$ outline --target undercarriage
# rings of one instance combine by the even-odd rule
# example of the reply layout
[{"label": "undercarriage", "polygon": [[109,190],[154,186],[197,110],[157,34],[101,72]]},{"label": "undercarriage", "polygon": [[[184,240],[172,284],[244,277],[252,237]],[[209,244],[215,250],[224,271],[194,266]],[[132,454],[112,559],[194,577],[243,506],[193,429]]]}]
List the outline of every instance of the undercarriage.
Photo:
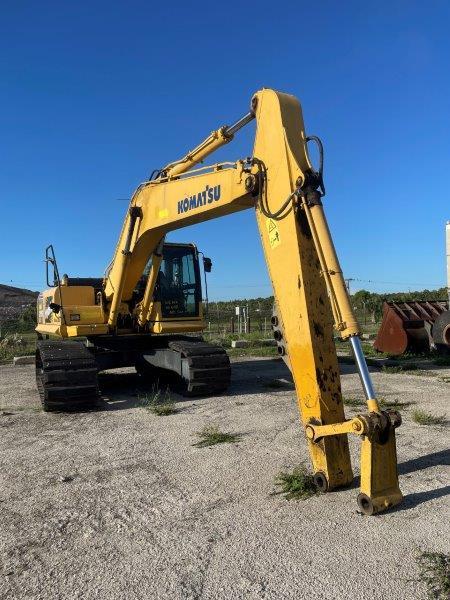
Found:
[{"label": "undercarriage", "polygon": [[187,336],[137,336],[101,336],[81,341],[51,340],[41,340],[37,342],[36,359],[36,375],[37,385],[44,410],[49,411],[74,409],[95,406],[99,396],[98,373],[110,369],[124,367],[135,367],[139,375],[149,383],[167,384],[173,390],[186,396],[205,396],[225,391],[230,383],[230,364],[228,356],[223,348],[206,342],[202,338]]}]

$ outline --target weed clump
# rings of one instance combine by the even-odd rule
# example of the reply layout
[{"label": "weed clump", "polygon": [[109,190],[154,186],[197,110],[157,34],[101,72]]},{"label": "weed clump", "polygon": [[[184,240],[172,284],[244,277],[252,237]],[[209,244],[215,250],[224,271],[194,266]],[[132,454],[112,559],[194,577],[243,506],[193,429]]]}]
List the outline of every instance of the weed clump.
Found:
[{"label": "weed clump", "polygon": [[280,472],[275,479],[275,486],[281,488],[273,493],[275,494],[283,494],[287,500],[304,500],[318,493],[318,490],[314,483],[313,475],[308,471],[304,465],[297,466],[290,472]]},{"label": "weed clump", "polygon": [[392,374],[396,373],[400,373],[410,371],[414,371],[418,370],[418,365],[414,363],[408,363],[410,364],[395,365],[393,366],[383,365],[382,370],[383,372]]},{"label": "weed clump", "polygon": [[383,365],[381,371],[382,369],[382,372],[391,374],[403,372],[403,369],[401,365],[395,366],[391,366]]},{"label": "weed clump", "polygon": [[428,596],[429,599],[446,600],[450,597],[450,555],[436,552],[426,552],[420,552],[417,560],[420,571],[420,580],[424,582],[427,586]]},{"label": "weed clump", "polygon": [[446,420],[445,415],[435,415],[429,412],[424,411],[420,409],[414,410],[412,415],[413,421],[421,425],[441,425],[445,424]]},{"label": "weed clump", "polygon": [[[405,402],[397,400],[387,400],[384,398],[376,398],[379,404],[381,409],[388,410],[386,409],[398,410],[403,409],[408,407],[414,403],[405,401]],[[357,408],[358,407],[366,407],[366,401],[362,399],[354,398],[349,398],[343,397],[343,401],[344,405]]]},{"label": "weed clump", "polygon": [[352,407],[360,407],[365,405],[365,401],[361,399],[357,398],[351,398],[343,397],[342,399],[344,405]]},{"label": "weed clump", "polygon": [[419,376],[430,377],[437,377],[437,373],[434,372],[430,370],[423,369],[419,369],[415,371],[410,372],[412,373],[411,374]]},{"label": "weed clump", "polygon": [[404,409],[410,406],[414,403],[412,402],[396,400],[387,400],[383,398],[379,398],[378,400],[379,404],[382,409],[388,409],[397,410]]},{"label": "weed clump", "polygon": [[178,410],[171,398],[168,388],[167,387],[163,393],[155,384],[152,388],[152,392],[139,397],[139,402],[142,407],[158,416],[166,416],[174,414],[178,412]]},{"label": "weed clump", "polygon": [[197,433],[197,434],[200,439],[193,446],[201,448],[215,445],[223,443],[232,443],[236,442],[240,440],[240,434],[235,434],[227,432],[221,432],[217,426],[206,426],[203,430]]}]

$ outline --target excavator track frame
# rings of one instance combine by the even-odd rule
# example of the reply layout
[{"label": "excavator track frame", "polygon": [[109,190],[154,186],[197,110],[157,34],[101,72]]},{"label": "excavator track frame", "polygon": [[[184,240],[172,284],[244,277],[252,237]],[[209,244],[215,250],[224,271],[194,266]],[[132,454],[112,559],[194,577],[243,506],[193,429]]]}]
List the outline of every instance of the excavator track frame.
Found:
[{"label": "excavator track frame", "polygon": [[169,342],[169,349],[180,354],[182,363],[182,372],[181,377],[184,384],[180,391],[186,396],[204,396],[222,392],[229,388],[231,376],[231,368],[229,358],[226,352],[222,347],[205,342],[201,339],[197,340],[177,340]]},{"label": "excavator track frame", "polygon": [[[167,339],[167,345],[150,348],[139,353],[135,367],[139,374],[148,379],[162,383],[167,383],[175,391],[186,397],[201,396],[206,396],[223,392],[230,386],[231,368],[229,358],[223,347],[208,343],[200,338],[179,336],[181,337],[172,336]],[[176,380],[171,379],[174,373],[178,376]]]},{"label": "excavator track frame", "polygon": [[[224,391],[230,386],[231,369],[228,355],[222,347],[206,342],[201,338],[173,337],[162,340],[155,337],[147,338],[147,347],[135,348],[123,353],[116,351],[105,353],[104,349],[93,347],[89,348],[81,341],[52,340],[38,342],[36,353],[36,383],[43,408],[45,412],[94,408],[100,396],[97,373],[105,368],[135,366],[139,374],[156,382],[160,379],[165,382],[175,391],[186,397],[213,395]],[[152,347],[151,342],[157,345]]]},{"label": "excavator track frame", "polygon": [[63,340],[38,341],[36,351],[36,383],[43,409],[48,412],[52,411],[75,410],[86,408],[92,408],[96,405],[99,395],[98,380],[97,376],[98,368],[95,358],[83,343]]}]

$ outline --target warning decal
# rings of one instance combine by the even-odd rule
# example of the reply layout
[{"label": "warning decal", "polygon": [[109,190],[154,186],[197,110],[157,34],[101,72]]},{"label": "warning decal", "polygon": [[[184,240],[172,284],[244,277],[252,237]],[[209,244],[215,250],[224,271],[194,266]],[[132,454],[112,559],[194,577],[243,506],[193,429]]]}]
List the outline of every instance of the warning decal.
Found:
[{"label": "warning decal", "polygon": [[269,239],[269,241],[271,248],[274,248],[280,244],[280,237],[277,223],[272,219],[268,219],[267,218],[266,223]]}]

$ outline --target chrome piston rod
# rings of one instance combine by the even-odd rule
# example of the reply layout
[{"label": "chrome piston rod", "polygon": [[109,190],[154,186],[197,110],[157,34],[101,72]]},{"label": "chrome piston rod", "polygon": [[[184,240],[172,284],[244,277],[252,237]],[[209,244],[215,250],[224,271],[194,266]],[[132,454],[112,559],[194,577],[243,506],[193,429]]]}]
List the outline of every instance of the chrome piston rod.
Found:
[{"label": "chrome piston rod", "polygon": [[223,132],[226,137],[231,137],[239,130],[246,125],[255,118],[255,113],[251,111],[245,115],[240,119],[232,125],[224,127]]},{"label": "chrome piston rod", "polygon": [[372,400],[376,398],[374,389],[371,378],[364,355],[361,344],[360,339],[356,334],[349,337],[349,338],[353,354],[363,389],[367,400]]},{"label": "chrome piston rod", "polygon": [[182,158],[165,166],[161,171],[165,177],[171,176],[172,177],[180,175],[184,173],[220,147],[233,139],[235,133],[256,117],[254,112],[250,111],[231,126],[224,126],[217,130],[212,132],[209,136],[194,149],[189,152]]}]

